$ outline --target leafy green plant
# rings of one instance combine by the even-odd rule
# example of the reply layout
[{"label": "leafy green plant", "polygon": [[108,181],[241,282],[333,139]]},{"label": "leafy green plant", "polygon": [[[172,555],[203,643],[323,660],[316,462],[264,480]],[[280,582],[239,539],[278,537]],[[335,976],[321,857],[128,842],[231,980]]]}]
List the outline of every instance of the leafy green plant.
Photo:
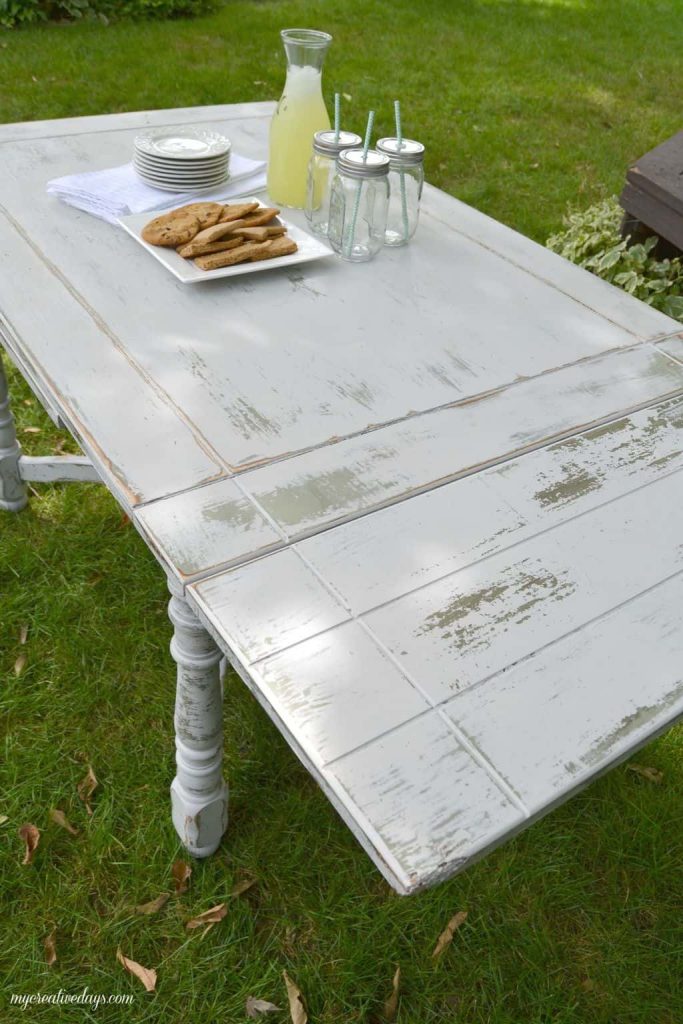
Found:
[{"label": "leafy green plant", "polygon": [[121,18],[165,18],[195,15],[207,12],[216,6],[215,0],[0,0],[0,26],[8,28],[49,20],[75,20],[83,18],[98,18],[104,22]]},{"label": "leafy green plant", "polygon": [[38,21],[45,20],[47,16],[44,4],[39,0],[0,0],[0,26],[9,28],[23,24],[33,23]]},{"label": "leafy green plant", "polygon": [[621,238],[620,227],[623,212],[616,199],[612,197],[589,207],[583,211],[570,213],[564,220],[565,230],[549,237],[546,244],[548,248],[590,271],[670,316],[683,321],[683,259],[657,259],[652,253],[658,242],[657,236],[648,237],[643,243],[630,244],[630,238]]}]

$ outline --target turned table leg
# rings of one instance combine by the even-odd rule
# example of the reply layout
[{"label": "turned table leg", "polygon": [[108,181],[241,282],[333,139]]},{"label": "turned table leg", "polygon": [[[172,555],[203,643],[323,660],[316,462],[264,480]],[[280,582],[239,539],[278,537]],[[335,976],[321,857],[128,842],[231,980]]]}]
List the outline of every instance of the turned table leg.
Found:
[{"label": "turned table leg", "polygon": [[0,509],[17,512],[26,506],[28,499],[27,490],[20,476],[19,467],[20,447],[17,440],[13,416],[11,412],[8,388],[1,354],[0,356]]},{"label": "turned table leg", "polygon": [[174,826],[186,848],[195,858],[208,856],[216,850],[227,826],[228,810],[228,789],[222,777],[222,691],[220,674],[221,652],[182,596],[182,587],[173,580],[168,581],[172,595],[169,605],[169,616],[174,626],[171,653],[178,666],[175,717],[177,774],[171,786],[172,813]]}]

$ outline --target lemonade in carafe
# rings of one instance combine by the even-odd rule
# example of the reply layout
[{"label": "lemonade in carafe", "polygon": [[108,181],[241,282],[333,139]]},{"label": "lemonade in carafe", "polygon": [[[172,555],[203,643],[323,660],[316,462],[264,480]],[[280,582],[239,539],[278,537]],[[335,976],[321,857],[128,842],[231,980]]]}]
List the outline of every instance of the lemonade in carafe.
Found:
[{"label": "lemonade in carafe", "polygon": [[272,200],[284,206],[303,208],[306,202],[307,170],[312,148],[313,135],[316,131],[330,129],[330,121],[322,95],[322,65],[332,37],[327,33],[303,29],[289,29],[281,32],[288,63],[285,87],[271,123],[268,171],[268,191]]}]

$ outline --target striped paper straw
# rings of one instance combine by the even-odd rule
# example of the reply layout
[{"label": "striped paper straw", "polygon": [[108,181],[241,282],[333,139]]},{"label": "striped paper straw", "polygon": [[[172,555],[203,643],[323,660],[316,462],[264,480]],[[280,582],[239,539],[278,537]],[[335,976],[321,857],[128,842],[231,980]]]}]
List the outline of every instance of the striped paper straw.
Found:
[{"label": "striped paper straw", "polygon": [[[401,198],[403,229],[403,234],[404,240],[408,240],[409,230],[407,208],[407,201],[405,179],[405,171],[399,170]],[[395,114],[396,132],[399,154],[403,146],[403,141],[401,121],[400,100],[395,100],[394,104]]]},{"label": "striped paper straw", "polygon": [[340,102],[341,98],[339,93],[335,93],[334,104],[334,122],[335,137],[334,139],[336,145],[339,142],[340,128]]},{"label": "striped paper straw", "polygon": [[[346,255],[350,256],[352,250],[361,196],[362,184],[362,179],[358,184],[355,197],[351,226],[347,242],[346,251]],[[375,111],[371,110],[369,113],[363,149],[363,162],[366,163],[374,123]]]}]

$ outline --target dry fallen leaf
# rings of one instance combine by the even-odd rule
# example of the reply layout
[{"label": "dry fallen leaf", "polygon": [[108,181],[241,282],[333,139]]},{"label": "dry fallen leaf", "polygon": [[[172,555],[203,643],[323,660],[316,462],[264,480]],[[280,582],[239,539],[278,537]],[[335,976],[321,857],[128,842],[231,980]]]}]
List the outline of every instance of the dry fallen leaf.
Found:
[{"label": "dry fallen leaf", "polygon": [[41,428],[35,427],[23,427],[23,433],[28,434],[41,434]]},{"label": "dry fallen leaf", "polygon": [[57,960],[56,944],[55,940],[56,934],[56,929],[55,928],[44,940],[44,946],[46,957],[46,962],[48,966],[52,966]]},{"label": "dry fallen leaf", "polygon": [[174,880],[176,895],[180,895],[187,891],[190,878],[192,874],[192,869],[189,864],[178,859],[172,866],[172,875]]},{"label": "dry fallen leaf", "polygon": [[20,637],[19,642],[22,646],[26,644],[28,636],[29,628],[28,624],[23,624],[20,629]]},{"label": "dry fallen leaf", "polygon": [[207,925],[212,925],[217,923],[225,917],[227,913],[227,907],[224,902],[204,912],[186,923],[186,928],[190,930]]},{"label": "dry fallen leaf", "polygon": [[145,904],[139,905],[134,909],[137,914],[150,915],[156,913],[164,907],[171,895],[167,893],[162,893],[155,899]]},{"label": "dry fallen leaf", "polygon": [[302,994],[300,990],[285,971],[283,971],[283,977],[286,985],[292,1024],[307,1024],[308,1018]]},{"label": "dry fallen leaf", "polygon": [[251,1018],[256,1018],[260,1015],[275,1012],[280,1012],[280,1008],[271,1002],[249,996],[246,1002],[246,1015]]},{"label": "dry fallen leaf", "polygon": [[22,652],[18,656],[14,663],[14,667],[15,677],[20,677],[27,664],[28,659],[26,653]]},{"label": "dry fallen leaf", "polygon": [[392,992],[384,1004],[383,1013],[384,1020],[389,1024],[395,1020],[398,1008],[399,1000],[400,976],[400,966],[397,966],[393,979],[392,986]]},{"label": "dry fallen leaf", "polygon": [[230,893],[230,896],[238,896],[245,892],[255,885],[258,880],[254,878],[247,878],[235,884]]},{"label": "dry fallen leaf", "polygon": [[661,784],[664,780],[664,773],[650,766],[647,766],[636,763],[632,763],[627,766],[629,770],[655,784]]},{"label": "dry fallen leaf", "polygon": [[0,815],[0,826],[4,824],[9,820],[9,816],[5,815]]},{"label": "dry fallen leaf", "polygon": [[128,972],[140,980],[144,986],[147,992],[154,992],[157,980],[157,972],[153,969],[144,967],[138,963],[124,956],[119,948],[116,955],[118,960]]},{"label": "dry fallen leaf", "polygon": [[468,915],[468,911],[460,911],[452,917],[439,937],[432,954],[433,960],[441,956],[441,955],[451,942],[455,932],[466,920]]},{"label": "dry fallen leaf", "polygon": [[36,826],[30,823],[26,823],[18,829],[18,833],[25,843],[25,853],[22,865],[28,865],[32,863],[36,851],[40,840],[40,832]]},{"label": "dry fallen leaf", "polygon": [[84,803],[88,813],[91,817],[93,813],[90,801],[95,789],[99,785],[92,768],[89,764],[87,774],[77,786],[77,791],[80,798]]},{"label": "dry fallen leaf", "polygon": [[77,829],[73,827],[66,817],[65,813],[58,809],[53,809],[49,811],[49,816],[52,821],[70,833],[71,835],[76,836],[79,834]]}]

